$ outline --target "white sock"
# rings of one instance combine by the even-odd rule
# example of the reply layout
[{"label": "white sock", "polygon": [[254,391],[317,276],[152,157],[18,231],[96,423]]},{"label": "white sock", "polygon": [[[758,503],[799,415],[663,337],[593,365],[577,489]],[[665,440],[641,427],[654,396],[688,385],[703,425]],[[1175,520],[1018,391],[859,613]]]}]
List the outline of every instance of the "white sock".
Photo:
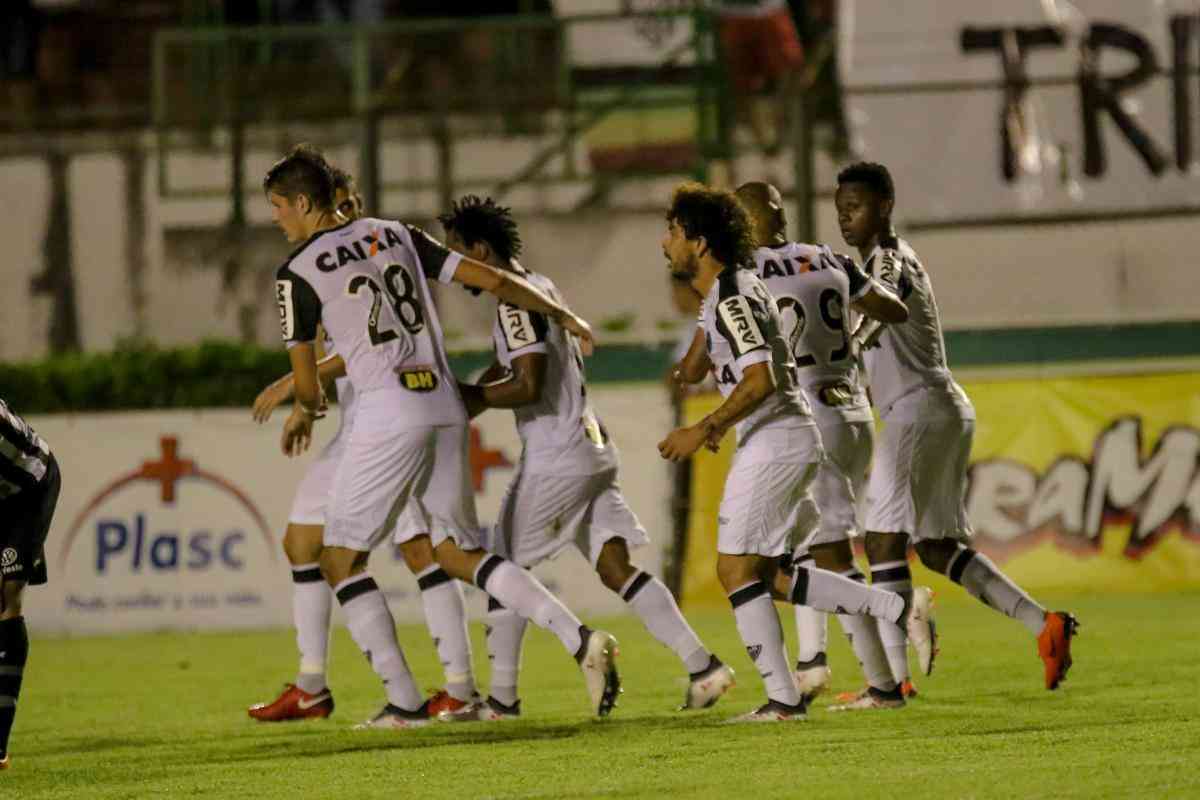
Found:
[{"label": "white sock", "polygon": [[[911,677],[907,654],[907,633],[904,625],[888,622],[884,620],[877,620],[877,626],[895,681],[902,683]],[[911,600],[912,594],[911,572],[907,560],[871,564],[872,586],[898,593],[907,601]]]},{"label": "white sock", "polygon": [[[816,666],[813,662],[826,653],[828,641],[827,613],[803,605],[793,605],[797,634],[797,669],[802,669],[804,665]],[[795,566],[813,566],[813,558],[807,555],[797,560]]]},{"label": "white sock", "polygon": [[581,623],[565,606],[528,572],[507,560],[493,554],[482,559],[476,571],[475,585],[498,600],[502,604],[542,628],[548,630],[558,637],[564,646],[573,657],[578,657],[582,648]]},{"label": "white sock", "polygon": [[947,566],[947,575],[960,584],[972,595],[987,605],[1022,623],[1036,636],[1040,634],[1045,622],[1045,610],[1001,572],[987,556],[971,549],[960,546],[960,550]]},{"label": "white sock", "polygon": [[518,684],[523,638],[528,621],[489,596],[487,619],[485,626],[489,659],[491,665],[489,694],[503,705],[510,706],[518,701]]},{"label": "white sock", "polygon": [[[879,633],[877,620],[860,615],[838,615],[839,622],[860,664],[868,685],[884,691],[893,691],[897,685],[883,645]],[[862,573],[855,567],[842,574],[849,579],[862,583],[865,579]]]},{"label": "white sock", "polygon": [[662,582],[648,573],[639,570],[624,584],[619,593],[641,620],[649,632],[661,643],[675,652],[682,661],[689,674],[702,671],[709,665],[711,656],[683,616],[673,596]]},{"label": "white sock", "polygon": [[417,575],[426,621],[445,674],[446,690],[453,697],[462,701],[470,701],[476,689],[472,670],[472,657],[463,596],[459,582],[453,579],[437,564],[433,564]]},{"label": "white sock", "polygon": [[791,603],[798,605],[805,605],[817,610],[834,613],[863,614],[881,619],[895,621],[901,619],[905,609],[905,601],[892,592],[865,586],[836,573],[819,568],[798,566],[795,570],[791,593]]},{"label": "white sock", "polygon": [[345,615],[350,634],[383,682],[389,703],[409,711],[416,711],[422,704],[423,700],[410,672],[397,639],[394,620],[385,599],[370,574],[364,571],[337,584],[334,590]]},{"label": "white sock", "polygon": [[801,702],[790,670],[780,621],[766,586],[759,580],[738,588],[729,595],[737,627],[749,655],[760,673],[765,685],[769,699],[792,706]]},{"label": "white sock", "polygon": [[320,572],[319,563],[292,565],[293,593],[293,617],[300,662],[296,684],[301,690],[314,695],[327,687],[327,669],[329,636],[333,594]]}]

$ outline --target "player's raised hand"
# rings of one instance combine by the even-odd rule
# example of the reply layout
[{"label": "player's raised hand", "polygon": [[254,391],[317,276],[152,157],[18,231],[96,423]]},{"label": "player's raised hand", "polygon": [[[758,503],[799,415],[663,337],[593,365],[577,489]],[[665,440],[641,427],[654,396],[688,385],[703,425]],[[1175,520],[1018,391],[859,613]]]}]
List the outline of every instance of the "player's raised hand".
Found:
[{"label": "player's raised hand", "polygon": [[290,416],[285,422],[281,439],[281,448],[284,454],[290,457],[300,455],[308,449],[311,443],[314,417],[295,407]]},{"label": "player's raised hand", "polygon": [[274,409],[281,404],[291,399],[292,395],[292,377],[288,375],[270,384],[257,395],[252,406],[252,417],[259,425],[268,421]]},{"label": "player's raised hand", "polygon": [[586,356],[591,356],[595,348],[595,338],[591,327],[587,322],[570,311],[566,311],[560,322],[564,329],[578,337],[582,353]]}]

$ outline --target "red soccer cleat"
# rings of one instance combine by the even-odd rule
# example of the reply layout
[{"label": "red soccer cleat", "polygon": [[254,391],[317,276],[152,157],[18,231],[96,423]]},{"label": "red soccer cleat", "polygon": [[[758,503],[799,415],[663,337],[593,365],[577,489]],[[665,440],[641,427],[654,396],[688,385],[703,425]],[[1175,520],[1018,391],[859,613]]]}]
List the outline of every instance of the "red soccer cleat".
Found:
[{"label": "red soccer cleat", "polygon": [[251,706],[248,710],[249,716],[259,721],[272,722],[328,717],[334,711],[334,701],[331,693],[327,688],[315,694],[308,693],[289,683],[281,695],[271,703],[262,703]]},{"label": "red soccer cleat", "polygon": [[[428,700],[428,707],[429,717],[436,719],[459,720],[468,710],[475,711],[474,707],[482,701],[481,697],[476,693],[472,699],[467,701],[459,700],[448,693],[444,688],[431,694]],[[476,719],[473,714],[470,719]]]},{"label": "red soccer cleat", "polygon": [[0,759],[0,771],[6,770],[11,767],[11,754],[6,754],[4,758]]},{"label": "red soccer cleat", "polygon": [[901,685],[901,691],[904,698],[907,699],[918,697],[918,690],[910,679],[906,679]]},{"label": "red soccer cleat", "polygon": [[1079,626],[1078,621],[1068,612],[1047,612],[1044,626],[1038,637],[1038,652],[1044,663],[1045,669],[1045,685],[1048,690],[1055,690],[1064,679],[1072,664],[1070,649],[1071,640],[1076,633]]}]

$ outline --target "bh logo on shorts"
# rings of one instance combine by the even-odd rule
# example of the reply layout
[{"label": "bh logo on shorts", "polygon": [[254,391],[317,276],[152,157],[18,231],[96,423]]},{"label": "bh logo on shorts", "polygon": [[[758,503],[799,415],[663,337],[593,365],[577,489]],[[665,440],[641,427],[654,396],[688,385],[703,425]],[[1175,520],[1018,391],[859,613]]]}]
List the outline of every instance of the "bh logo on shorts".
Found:
[{"label": "bh logo on shorts", "polygon": [[13,548],[9,547],[4,549],[0,556],[0,573],[5,575],[10,574],[18,569],[17,563],[18,557],[17,551]]},{"label": "bh logo on shorts", "polygon": [[115,579],[138,576],[175,578],[186,575],[220,572],[244,573],[249,561],[276,560],[276,548],[263,515],[247,495],[232,482],[207,469],[193,459],[180,457],[177,436],[161,436],[158,457],[143,462],[138,468],[122,474],[102,489],[73,520],[60,549],[61,564],[70,564],[85,551],[90,573]]}]

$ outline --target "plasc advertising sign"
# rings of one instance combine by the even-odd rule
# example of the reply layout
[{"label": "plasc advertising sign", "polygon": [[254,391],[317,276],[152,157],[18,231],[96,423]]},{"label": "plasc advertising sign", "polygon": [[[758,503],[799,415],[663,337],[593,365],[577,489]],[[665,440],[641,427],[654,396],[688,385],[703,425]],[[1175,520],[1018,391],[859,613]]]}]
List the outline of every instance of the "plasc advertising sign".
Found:
[{"label": "plasc advertising sign", "polygon": [[[280,413],[260,428],[245,410],[211,410],[31,417],[30,421],[55,451],[63,473],[63,490],[46,547],[50,583],[27,591],[24,612],[39,633],[82,633],[169,629],[220,629],[290,625],[291,621],[291,572],[281,544],[294,492],[314,454],[337,429],[337,411],[318,424],[312,453],[290,460],[279,452]],[[669,487],[667,471],[648,442],[668,430],[670,414],[658,385],[591,392],[622,451],[623,484],[629,501],[659,544],[669,540]],[[492,411],[479,418],[471,433],[472,476],[481,523],[493,520],[521,452],[511,413]],[[624,604],[601,585],[588,564],[572,552],[535,570],[544,583],[582,616],[624,613]],[[416,583],[395,551],[385,545],[372,554],[371,567],[398,620],[416,622],[423,620]],[[657,546],[634,553],[641,566],[657,571],[662,560]],[[476,595],[469,606],[481,613],[484,600]]]}]

